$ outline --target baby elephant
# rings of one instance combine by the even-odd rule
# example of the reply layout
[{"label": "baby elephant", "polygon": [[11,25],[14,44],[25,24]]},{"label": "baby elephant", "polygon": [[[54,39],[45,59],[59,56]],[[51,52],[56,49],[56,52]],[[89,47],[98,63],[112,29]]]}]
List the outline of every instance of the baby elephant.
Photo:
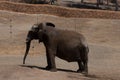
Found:
[{"label": "baby elephant", "polygon": [[28,33],[26,41],[26,52],[24,56],[23,64],[25,64],[25,60],[27,55],[29,51],[31,41],[34,39],[39,40],[39,42],[43,42],[46,49],[47,64],[48,64],[46,68],[48,70],[53,71],[57,71],[55,61],[55,56],[56,56],[60,58],[69,62],[77,62],[79,67],[79,70],[78,68],[77,72],[86,73],[87,75],[88,71],[88,55],[89,49],[86,41],[83,35],[73,31],[63,30],[56,29],[54,24],[49,22],[43,22],[45,23],[34,24],[30,31]]}]

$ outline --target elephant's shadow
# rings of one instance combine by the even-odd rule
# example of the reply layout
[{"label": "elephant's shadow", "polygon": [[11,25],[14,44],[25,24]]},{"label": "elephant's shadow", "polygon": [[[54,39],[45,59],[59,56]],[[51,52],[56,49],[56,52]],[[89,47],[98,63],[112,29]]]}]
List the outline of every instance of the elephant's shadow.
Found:
[{"label": "elephant's shadow", "polygon": [[[48,71],[45,67],[41,67],[30,65],[20,65],[21,67],[25,67],[33,69],[34,68],[35,68],[43,70],[47,70]],[[68,72],[72,72],[77,73],[76,71],[64,69],[57,68],[58,71]]]},{"label": "elephant's shadow", "polygon": [[[19,65],[19,66],[28,68],[32,69],[35,68],[43,70],[47,70],[48,71],[45,67],[41,67],[30,65]],[[64,69],[57,68],[58,71],[68,72],[77,73],[77,72],[72,70]],[[95,75],[87,74],[89,75],[84,75],[85,77],[94,78],[101,78]]]}]

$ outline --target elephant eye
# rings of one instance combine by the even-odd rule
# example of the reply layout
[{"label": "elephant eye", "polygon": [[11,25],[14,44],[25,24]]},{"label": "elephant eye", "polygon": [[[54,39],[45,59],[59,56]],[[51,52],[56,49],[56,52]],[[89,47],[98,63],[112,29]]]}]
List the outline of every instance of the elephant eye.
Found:
[{"label": "elephant eye", "polygon": [[42,32],[41,28],[39,31],[40,32]]}]

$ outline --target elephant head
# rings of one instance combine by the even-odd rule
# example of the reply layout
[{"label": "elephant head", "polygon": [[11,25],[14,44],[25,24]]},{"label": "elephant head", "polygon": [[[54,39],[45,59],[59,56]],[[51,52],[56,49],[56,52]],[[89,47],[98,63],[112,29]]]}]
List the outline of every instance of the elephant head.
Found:
[{"label": "elephant head", "polygon": [[25,61],[27,56],[29,52],[30,46],[32,40],[39,40],[39,42],[43,42],[44,39],[45,41],[45,37],[43,36],[46,31],[46,28],[50,26],[51,27],[55,27],[55,25],[54,24],[49,22],[45,22],[45,23],[34,24],[30,30],[28,32],[26,40],[26,50],[23,60],[23,64],[25,64]]}]

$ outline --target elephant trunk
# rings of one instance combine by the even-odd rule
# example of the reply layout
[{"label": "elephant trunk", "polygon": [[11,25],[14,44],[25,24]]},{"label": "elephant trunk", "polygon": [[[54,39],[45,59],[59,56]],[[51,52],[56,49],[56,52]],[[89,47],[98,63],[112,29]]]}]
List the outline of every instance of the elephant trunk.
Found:
[{"label": "elephant trunk", "polygon": [[25,61],[27,56],[29,52],[31,41],[26,41],[26,50],[23,60],[23,64],[25,64]]}]

